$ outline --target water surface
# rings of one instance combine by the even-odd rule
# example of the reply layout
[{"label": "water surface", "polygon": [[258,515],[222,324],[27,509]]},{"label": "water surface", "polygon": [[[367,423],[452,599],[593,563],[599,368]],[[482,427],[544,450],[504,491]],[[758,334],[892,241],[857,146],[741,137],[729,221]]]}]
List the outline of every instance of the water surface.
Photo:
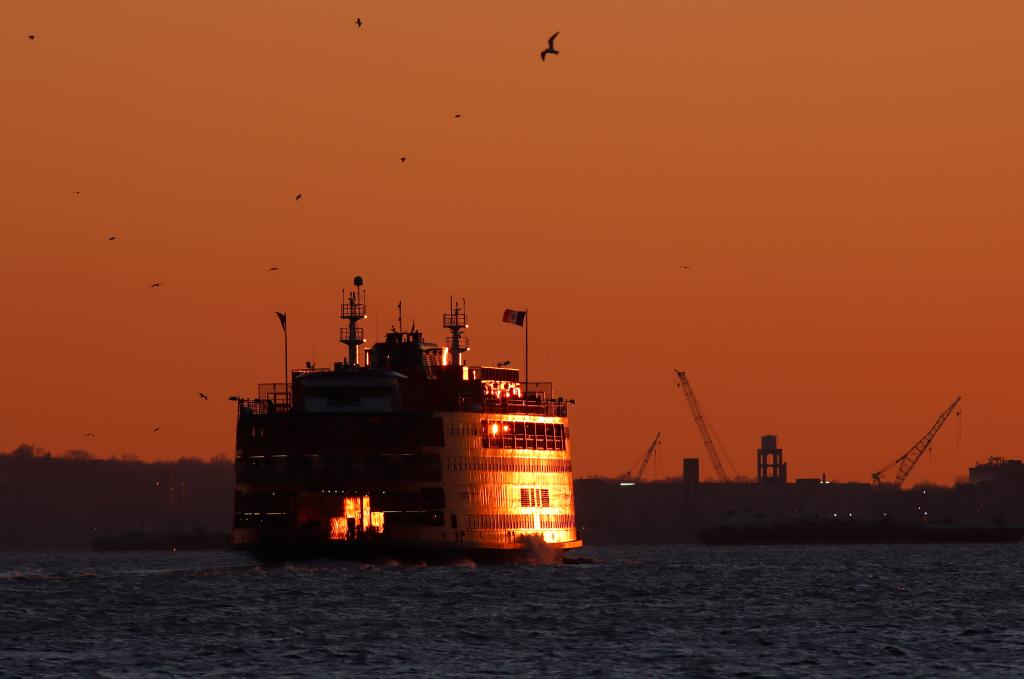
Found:
[{"label": "water surface", "polygon": [[370,566],[324,561],[266,567],[234,552],[116,553],[0,553],[0,673],[19,675],[314,675],[369,676],[591,675],[791,676],[940,675],[1017,676],[1024,674],[1024,612],[1020,574],[1024,545],[729,547],[692,546],[589,548],[576,553],[596,560],[593,564],[554,566]]}]

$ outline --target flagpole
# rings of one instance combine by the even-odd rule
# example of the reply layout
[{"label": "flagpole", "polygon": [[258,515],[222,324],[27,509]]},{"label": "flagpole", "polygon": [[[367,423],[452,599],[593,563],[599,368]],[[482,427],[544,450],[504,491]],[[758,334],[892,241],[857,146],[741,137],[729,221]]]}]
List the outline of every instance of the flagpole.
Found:
[{"label": "flagpole", "polygon": [[526,383],[526,388],[524,392],[524,402],[528,399],[529,381],[529,363],[528,356],[529,358],[528,349],[528,326],[529,322],[528,307],[525,310],[524,326],[525,346],[525,361]]},{"label": "flagpole", "polygon": [[286,312],[275,312],[278,318],[284,334],[284,383],[287,391],[287,388],[289,383],[288,360],[288,341],[287,318]]}]

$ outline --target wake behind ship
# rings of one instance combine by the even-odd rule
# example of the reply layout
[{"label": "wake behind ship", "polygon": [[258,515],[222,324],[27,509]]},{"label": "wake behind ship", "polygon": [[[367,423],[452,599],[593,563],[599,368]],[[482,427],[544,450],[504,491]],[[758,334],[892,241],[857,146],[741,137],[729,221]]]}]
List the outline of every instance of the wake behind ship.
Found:
[{"label": "wake behind ship", "polygon": [[424,559],[466,556],[477,558],[515,558],[532,549],[554,555],[579,546],[575,524],[567,400],[553,396],[551,383],[521,382],[518,368],[464,365],[466,313],[455,304],[442,319],[450,334],[445,347],[427,343],[417,330],[393,330],[359,357],[365,334],[358,324],[367,314],[361,277],[355,277],[355,290],[343,295],[341,341],[348,346],[348,359],[329,368],[292,371],[290,384],[261,384],[258,399],[238,399],[233,546],[270,556],[333,555],[349,558],[383,557]]}]

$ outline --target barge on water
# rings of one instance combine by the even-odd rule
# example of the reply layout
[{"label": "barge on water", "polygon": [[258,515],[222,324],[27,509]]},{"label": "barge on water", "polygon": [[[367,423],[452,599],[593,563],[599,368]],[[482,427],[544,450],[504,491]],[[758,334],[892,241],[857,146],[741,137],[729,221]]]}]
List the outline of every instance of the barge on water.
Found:
[{"label": "barge on water", "polygon": [[[464,305],[452,304],[442,321],[450,336],[442,347],[425,341],[419,330],[392,329],[382,341],[359,353],[365,341],[359,322],[367,317],[362,278],[355,277],[353,291],[343,292],[341,342],[348,347],[348,358],[328,369],[291,370],[289,383],[260,385],[258,398],[238,398],[235,506],[232,545],[267,557],[328,556],[362,559],[441,560],[465,557],[488,560],[558,559],[564,550],[582,546],[575,527],[568,400],[554,397],[551,383],[521,381],[518,368],[464,365],[467,321]],[[506,312],[506,319],[521,326],[524,312]]]}]

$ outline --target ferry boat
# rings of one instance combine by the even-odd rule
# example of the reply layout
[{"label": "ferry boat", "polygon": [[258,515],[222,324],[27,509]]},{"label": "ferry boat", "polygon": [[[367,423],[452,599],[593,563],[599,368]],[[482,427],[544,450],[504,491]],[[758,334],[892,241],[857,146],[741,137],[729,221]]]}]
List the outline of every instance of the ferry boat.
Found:
[{"label": "ferry boat", "polygon": [[367,316],[363,280],[356,276],[353,290],[342,292],[340,341],[348,347],[347,359],[326,370],[311,366],[290,372],[290,383],[260,385],[257,398],[238,398],[233,546],[271,557],[335,555],[344,558],[446,559],[462,557],[505,560],[559,558],[564,551],[582,546],[575,528],[568,399],[554,397],[551,382],[523,382],[516,367],[467,365],[462,358],[468,348],[466,306],[451,303],[441,322],[449,335],[443,346],[427,342],[420,331],[398,328],[368,349],[360,323]]}]

